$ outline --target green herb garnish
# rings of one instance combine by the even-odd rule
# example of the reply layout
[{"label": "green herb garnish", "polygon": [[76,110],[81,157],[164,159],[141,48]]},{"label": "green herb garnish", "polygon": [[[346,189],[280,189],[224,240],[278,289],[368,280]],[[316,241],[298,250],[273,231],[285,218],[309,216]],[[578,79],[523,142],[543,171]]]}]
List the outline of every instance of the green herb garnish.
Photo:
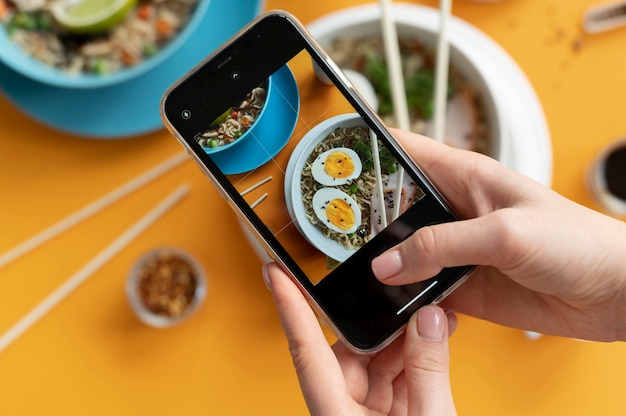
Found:
[{"label": "green herb garnish", "polygon": [[[432,118],[434,110],[433,104],[435,81],[434,69],[430,68],[422,68],[405,78],[405,87],[407,99],[407,104],[410,109],[416,112],[417,116],[426,119]],[[389,79],[389,72],[384,60],[378,53],[370,49],[364,50],[365,62],[363,70],[365,76],[369,79],[379,96],[379,107],[378,112],[382,115],[390,115],[393,111],[392,97]],[[449,97],[453,95],[454,91],[453,86],[449,81],[447,95]]]},{"label": "green herb garnish", "polygon": [[[352,145],[353,149],[359,156],[362,162],[363,169],[370,170],[374,168],[374,166],[370,141],[365,139],[360,136],[357,136]],[[394,174],[397,170],[397,164],[396,160],[389,150],[384,147],[379,147],[379,156],[382,174]]]}]

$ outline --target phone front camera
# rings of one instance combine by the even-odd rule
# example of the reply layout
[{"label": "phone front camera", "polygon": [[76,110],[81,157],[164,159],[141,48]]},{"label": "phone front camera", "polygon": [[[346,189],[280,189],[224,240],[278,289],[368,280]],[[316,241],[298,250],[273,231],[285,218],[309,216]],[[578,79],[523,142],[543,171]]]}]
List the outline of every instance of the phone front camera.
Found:
[{"label": "phone front camera", "polygon": [[235,81],[240,79],[240,73],[237,71],[235,71],[231,73],[231,79]]},{"label": "phone front camera", "polygon": [[191,117],[191,111],[186,109],[182,111],[181,114],[182,119],[187,120],[189,120]]}]

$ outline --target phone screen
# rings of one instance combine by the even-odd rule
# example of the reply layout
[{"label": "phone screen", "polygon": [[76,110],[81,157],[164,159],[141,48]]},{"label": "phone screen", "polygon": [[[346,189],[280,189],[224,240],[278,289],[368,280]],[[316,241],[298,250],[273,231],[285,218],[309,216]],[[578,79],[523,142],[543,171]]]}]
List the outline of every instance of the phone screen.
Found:
[{"label": "phone screen", "polygon": [[465,273],[466,269],[448,269],[429,281],[401,287],[384,286],[371,273],[370,261],[373,257],[406,238],[421,226],[455,220],[454,216],[420,173],[389,140],[380,126],[345,89],[330,82],[322,61],[303,39],[292,40],[281,55],[273,59],[267,55],[279,37],[284,39],[286,34],[270,27],[254,30],[191,77],[169,111],[172,122],[192,150],[215,172],[255,227],[270,240],[270,244],[343,334],[356,348],[369,349],[399,329],[418,306],[431,302]]},{"label": "phone screen", "polygon": [[319,284],[331,270],[354,254],[384,228],[423,197],[424,193],[409,174],[403,173],[400,164],[365,121],[334,85],[326,85],[318,79],[310,56],[304,50],[231,107],[217,120],[195,135],[198,143],[210,151],[232,142],[232,149],[209,154],[233,185],[313,284]]}]

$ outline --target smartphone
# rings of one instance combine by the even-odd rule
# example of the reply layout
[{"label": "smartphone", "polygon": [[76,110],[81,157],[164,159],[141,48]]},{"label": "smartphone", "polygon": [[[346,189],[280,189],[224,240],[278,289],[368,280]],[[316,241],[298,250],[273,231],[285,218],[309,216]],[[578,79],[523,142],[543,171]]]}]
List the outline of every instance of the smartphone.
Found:
[{"label": "smartphone", "polygon": [[356,352],[372,352],[383,348],[401,333],[412,313],[422,305],[439,301],[452,291],[472,271],[472,266],[449,268],[427,281],[404,286],[388,286],[378,282],[371,269],[371,259],[404,240],[421,227],[459,219],[441,195],[400,146],[376,114],[356,91],[345,75],[292,15],[281,11],[272,11],[258,17],[169,88],[162,98],[160,110],[164,124],[186,149],[267,252],[295,281],[319,315],[331,326],[339,338]]}]

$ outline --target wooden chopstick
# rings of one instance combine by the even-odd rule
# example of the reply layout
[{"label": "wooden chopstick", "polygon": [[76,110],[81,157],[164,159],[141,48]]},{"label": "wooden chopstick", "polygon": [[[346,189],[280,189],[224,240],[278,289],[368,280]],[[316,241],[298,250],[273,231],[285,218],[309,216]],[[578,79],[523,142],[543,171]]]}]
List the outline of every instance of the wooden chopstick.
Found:
[{"label": "wooden chopstick", "polygon": [[264,194],[251,204],[250,205],[251,208],[253,209],[258,205],[265,199],[269,196],[267,195],[269,194],[265,193]]},{"label": "wooden chopstick", "polygon": [[[389,69],[391,92],[395,117],[399,128],[406,131],[410,131],[410,121],[403,74],[396,25],[392,15],[390,0],[380,0],[381,10],[381,18],[384,47],[387,62]],[[399,199],[402,194],[402,189],[404,173],[403,165],[399,165],[397,172],[396,197],[398,201],[394,204],[392,218],[394,221],[400,214],[400,210],[401,204]]]},{"label": "wooden chopstick", "polygon": [[391,4],[391,0],[380,0],[381,12],[381,27],[383,38],[385,57],[388,65],[392,98],[395,118],[399,128],[406,131],[410,130],[410,121],[403,73],[402,68],[396,25],[392,15]]},{"label": "wooden chopstick", "polygon": [[142,174],[97,200],[70,215],[4,253],[0,254],[0,268],[6,265],[77,224],[137,189],[157,178],[188,159],[187,153],[181,152]]},{"label": "wooden chopstick", "polygon": [[0,336],[0,353],[4,350],[64,299],[86,281],[89,277],[163,215],[186,195],[189,190],[189,185],[182,185],[128,229],[82,268],[22,318],[12,327]]},{"label": "wooden chopstick", "polygon": [[255,189],[259,187],[269,181],[272,180],[272,176],[269,176],[267,177],[255,184],[241,192],[240,195],[243,196]]},{"label": "wooden chopstick", "polygon": [[445,138],[445,127],[447,100],[447,90],[449,67],[449,45],[447,31],[448,33],[448,22],[450,19],[452,0],[440,0],[440,24],[438,40],[435,79],[434,108],[434,139],[440,142],[444,142]]},{"label": "wooden chopstick", "polygon": [[376,180],[376,188],[379,195],[378,202],[378,208],[381,218],[381,224],[382,228],[387,227],[387,220],[384,197],[384,192],[382,180],[382,176],[379,153],[378,142],[377,138],[374,132],[370,128],[370,141],[375,174]]},{"label": "wooden chopstick", "polygon": [[[389,68],[391,91],[395,117],[399,128],[408,131],[410,130],[410,123],[400,56],[397,33],[391,10],[391,0],[380,0],[382,29],[386,57]],[[451,12],[451,0],[440,0],[440,27],[438,39],[434,101],[434,139],[440,142],[444,142],[445,134],[445,121],[449,58],[449,44],[447,40],[448,23]],[[393,219],[398,218],[400,209],[404,172],[403,167],[399,166],[397,175],[396,192],[397,203],[393,206]]]}]

